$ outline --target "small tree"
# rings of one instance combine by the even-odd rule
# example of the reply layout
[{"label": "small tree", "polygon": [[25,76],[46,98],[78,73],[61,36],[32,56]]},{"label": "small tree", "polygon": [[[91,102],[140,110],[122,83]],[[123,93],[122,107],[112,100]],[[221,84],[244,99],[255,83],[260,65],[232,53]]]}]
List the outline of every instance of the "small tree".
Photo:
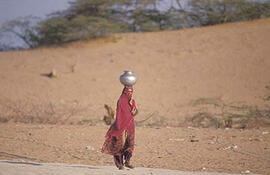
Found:
[{"label": "small tree", "polygon": [[[34,27],[40,19],[36,17],[30,16],[26,16],[28,17],[21,17],[14,20],[8,21],[1,26],[0,31],[1,45],[2,50],[10,50],[7,46],[12,44],[4,44],[5,41],[8,40],[12,41],[18,38],[20,39],[24,46],[21,46],[19,49],[23,47],[30,48],[36,47],[37,45],[38,44],[32,41],[34,40],[32,40],[36,34],[35,28]],[[12,46],[11,49],[14,49]],[[8,38],[10,37],[11,39]]]},{"label": "small tree", "polygon": [[193,0],[189,2],[192,7],[192,9],[189,15],[192,20],[192,23],[194,23],[198,26],[202,26],[213,25],[227,22],[231,22],[249,20],[255,19],[263,17],[269,17],[270,12],[270,2],[258,3],[260,2],[251,2],[244,0],[221,0],[223,1],[215,0]]},{"label": "small tree", "polygon": [[[114,33],[122,32],[128,29],[121,20],[117,20],[113,17],[116,13],[116,8],[112,7],[117,5],[114,0],[77,0],[70,3],[70,8],[62,12],[52,14],[51,17],[44,21],[40,22],[36,29],[38,32],[38,37],[32,38],[34,42],[36,42],[40,45],[60,44],[73,41],[80,40],[84,40],[97,37],[103,36],[107,34]],[[120,5],[120,1],[116,1],[119,3]],[[121,1],[123,3],[125,1]]]}]

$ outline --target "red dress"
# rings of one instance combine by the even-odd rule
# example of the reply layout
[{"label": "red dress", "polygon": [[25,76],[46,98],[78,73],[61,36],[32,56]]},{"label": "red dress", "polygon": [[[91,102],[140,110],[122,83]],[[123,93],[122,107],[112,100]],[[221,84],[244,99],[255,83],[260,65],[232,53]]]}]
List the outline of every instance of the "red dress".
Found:
[{"label": "red dress", "polygon": [[[135,102],[132,98],[132,105],[130,105],[129,100],[132,97],[125,93],[125,88],[117,103],[116,119],[109,129],[105,137],[106,139],[104,143],[102,148],[102,152],[107,154],[114,155],[122,155],[126,152],[132,153],[134,149],[135,129],[134,117],[137,113],[137,111]],[[131,111],[134,107],[136,110],[136,112],[132,115]]]}]

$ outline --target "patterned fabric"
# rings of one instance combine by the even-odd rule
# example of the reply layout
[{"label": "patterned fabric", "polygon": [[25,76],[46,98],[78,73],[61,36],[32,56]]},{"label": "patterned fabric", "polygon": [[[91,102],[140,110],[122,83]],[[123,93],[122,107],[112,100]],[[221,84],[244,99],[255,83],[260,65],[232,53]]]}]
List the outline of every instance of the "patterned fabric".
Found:
[{"label": "patterned fabric", "polygon": [[[131,88],[124,88],[122,94],[119,99],[117,103],[116,118],[115,122],[112,124],[105,137],[106,138],[102,148],[102,152],[108,154],[113,155],[116,166],[118,167],[123,164],[123,157],[127,163],[130,159],[132,155],[134,148],[135,130],[134,117],[137,113],[136,105],[134,100],[132,98],[133,89]],[[132,113],[132,112],[135,108],[136,113]]]},{"label": "patterned fabric", "polygon": [[119,167],[123,166],[124,165],[123,161],[125,158],[125,162],[129,162],[131,157],[132,157],[132,153],[131,153],[127,151],[126,152],[120,155],[114,155],[114,161],[116,166]]},{"label": "patterned fabric", "polygon": [[125,139],[124,134],[122,134],[118,137],[113,136],[111,139],[106,139],[104,143],[102,148],[102,152],[107,154],[114,155],[121,155],[128,151],[128,152],[132,153],[134,149],[134,134],[128,134],[126,138]]}]

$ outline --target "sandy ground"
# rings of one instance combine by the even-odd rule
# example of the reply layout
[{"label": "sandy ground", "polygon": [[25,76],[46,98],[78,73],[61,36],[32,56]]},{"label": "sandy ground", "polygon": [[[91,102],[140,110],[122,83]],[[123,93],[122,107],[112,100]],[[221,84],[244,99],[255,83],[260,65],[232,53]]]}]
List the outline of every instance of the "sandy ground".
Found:
[{"label": "sandy ground", "polygon": [[[170,175],[229,175],[231,174],[220,173],[198,172],[186,172],[174,170],[161,169],[145,168],[127,169],[119,171],[115,167],[105,166],[89,166],[85,165],[67,164],[57,164],[55,163],[45,164],[30,162],[3,161],[0,161],[0,168],[1,170],[0,175],[9,175],[13,174],[20,175],[33,175],[31,174],[40,175],[48,174],[53,175],[67,175],[65,174],[74,175],[109,175],[107,174],[116,175],[165,175],[163,174]],[[238,174],[233,174],[236,175]]]},{"label": "sandy ground", "polygon": [[[136,140],[135,151],[132,160],[132,164],[137,167],[156,168],[160,168],[187,171],[216,172],[229,173],[243,173],[247,172],[259,174],[270,174],[270,128],[244,130],[228,129],[230,130],[218,129],[176,128],[152,128],[136,127]],[[114,166],[112,156],[102,154],[100,150],[104,140],[104,136],[108,127],[86,126],[43,125],[7,124],[0,124],[0,159],[7,160],[44,162],[67,163],[102,166]]]},{"label": "sandy ground", "polygon": [[[112,157],[100,153],[107,127],[102,120],[105,114],[104,103],[115,108],[117,100],[122,90],[122,86],[119,82],[119,75],[126,69],[133,70],[138,77],[138,82],[135,86],[134,96],[140,113],[136,117],[137,128],[136,133],[136,146],[133,159],[136,167],[161,168],[186,171],[198,171],[236,173],[249,172],[263,174],[270,174],[270,137],[269,133],[270,95],[270,48],[270,19],[264,19],[255,21],[181,30],[150,33],[122,34],[100,39],[61,46],[55,46],[24,51],[0,52],[0,159],[6,160],[67,163],[103,166],[113,166]],[[233,127],[228,130],[224,130],[224,120],[229,117],[233,118]],[[48,74],[53,70],[57,73],[55,78],[49,78]],[[209,128],[195,128],[187,126],[197,126]],[[147,121],[139,122],[150,117]]]}]

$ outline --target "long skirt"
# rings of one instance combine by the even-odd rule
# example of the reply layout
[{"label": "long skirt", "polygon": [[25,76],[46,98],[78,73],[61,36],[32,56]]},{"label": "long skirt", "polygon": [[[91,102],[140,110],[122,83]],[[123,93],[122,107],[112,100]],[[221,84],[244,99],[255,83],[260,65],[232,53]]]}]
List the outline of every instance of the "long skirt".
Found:
[{"label": "long skirt", "polygon": [[129,133],[126,131],[124,131],[121,135],[117,136],[113,136],[106,139],[103,145],[102,150],[103,153],[109,154],[114,156],[114,160],[117,167],[123,166],[123,162],[124,160],[128,163],[129,162],[133,152],[134,148],[134,134],[130,133]]}]

